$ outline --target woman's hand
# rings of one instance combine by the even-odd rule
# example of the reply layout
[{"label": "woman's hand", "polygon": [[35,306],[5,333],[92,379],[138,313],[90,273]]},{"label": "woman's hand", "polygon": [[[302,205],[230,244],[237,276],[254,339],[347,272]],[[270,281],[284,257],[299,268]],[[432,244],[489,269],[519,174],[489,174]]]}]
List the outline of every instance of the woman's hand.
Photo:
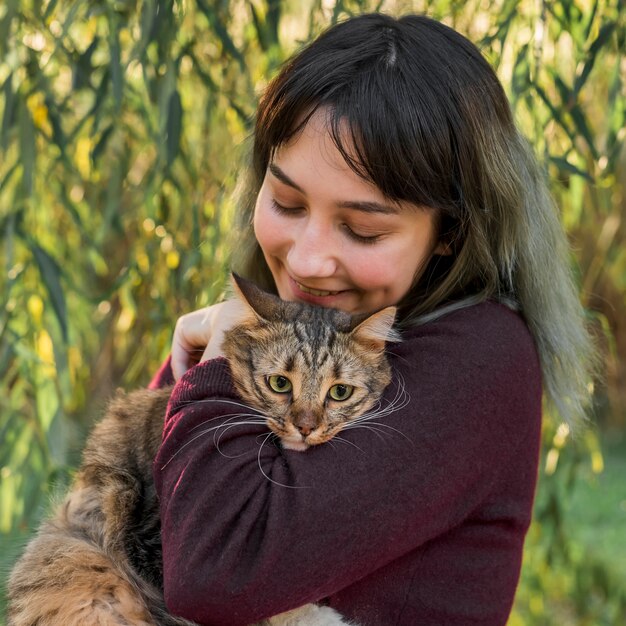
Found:
[{"label": "woman's hand", "polygon": [[177,321],[172,342],[171,361],[172,371],[176,381],[193,365],[223,355],[221,346],[225,332],[242,321],[246,311],[238,300],[229,300],[193,312],[182,316]]}]

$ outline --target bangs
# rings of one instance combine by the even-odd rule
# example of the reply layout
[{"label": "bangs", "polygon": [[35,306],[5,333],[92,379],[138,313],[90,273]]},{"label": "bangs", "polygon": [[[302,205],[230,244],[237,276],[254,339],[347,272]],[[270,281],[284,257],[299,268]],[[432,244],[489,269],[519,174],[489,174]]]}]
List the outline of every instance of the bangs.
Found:
[{"label": "bangs", "polygon": [[426,90],[415,101],[415,92],[405,86],[389,70],[383,74],[368,71],[361,73],[328,94],[298,94],[290,104],[282,100],[267,106],[271,109],[271,122],[256,132],[255,160],[258,166],[258,175],[262,177],[276,150],[298,136],[317,112],[323,112],[329,133],[335,145],[349,167],[358,175],[378,188],[388,198],[395,201],[408,201],[415,204],[448,211],[460,203],[460,190],[455,174],[457,170],[452,134],[436,96]]},{"label": "bangs", "polygon": [[379,82],[375,80],[360,80],[354,84],[334,102],[326,105],[329,132],[337,148],[348,165],[360,176],[380,189],[385,196],[396,201],[404,201],[449,212],[457,203],[455,197],[455,166],[450,134],[445,122],[427,101],[417,104],[431,114],[422,116],[416,106],[408,104],[409,94],[395,81]]}]

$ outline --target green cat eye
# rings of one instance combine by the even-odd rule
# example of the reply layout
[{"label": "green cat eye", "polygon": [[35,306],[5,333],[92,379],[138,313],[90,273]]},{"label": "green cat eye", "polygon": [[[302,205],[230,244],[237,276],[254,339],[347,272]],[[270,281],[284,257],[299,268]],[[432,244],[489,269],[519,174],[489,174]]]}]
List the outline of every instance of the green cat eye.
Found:
[{"label": "green cat eye", "polygon": [[331,387],[327,395],[332,399],[336,401],[344,401],[348,399],[352,394],[354,390],[354,386],[343,384],[336,384]]},{"label": "green cat eye", "polygon": [[283,376],[279,375],[272,375],[267,378],[267,384],[274,392],[279,393],[289,393],[292,389],[292,385],[289,379]]}]

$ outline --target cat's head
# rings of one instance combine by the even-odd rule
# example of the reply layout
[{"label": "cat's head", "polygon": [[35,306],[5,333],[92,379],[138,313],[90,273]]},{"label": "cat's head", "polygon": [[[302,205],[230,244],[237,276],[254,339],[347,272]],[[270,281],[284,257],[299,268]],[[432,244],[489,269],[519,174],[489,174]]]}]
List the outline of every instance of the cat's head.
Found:
[{"label": "cat's head", "polygon": [[299,450],[328,441],[345,426],[373,407],[391,380],[391,371],[384,352],[385,341],[398,341],[398,336],[392,328],[396,309],[391,306],[369,316],[353,316],[337,310],[284,301],[263,291],[248,281],[234,275],[233,286],[243,308],[245,321],[225,334],[223,349],[230,365],[237,391],[248,404],[263,413],[271,430],[279,436],[284,447]]}]

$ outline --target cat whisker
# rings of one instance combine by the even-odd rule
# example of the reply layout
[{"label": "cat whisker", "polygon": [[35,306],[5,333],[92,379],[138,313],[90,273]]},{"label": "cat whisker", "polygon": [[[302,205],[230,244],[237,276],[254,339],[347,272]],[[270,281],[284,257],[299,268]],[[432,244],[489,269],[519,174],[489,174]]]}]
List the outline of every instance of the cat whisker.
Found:
[{"label": "cat whisker", "polygon": [[[337,435],[335,435],[332,439],[325,443],[328,443],[326,444],[332,443],[336,441],[344,443],[352,446],[358,449],[360,452],[365,453],[364,450],[352,442]],[[345,426],[344,429],[345,431]]]},{"label": "cat whisker", "polygon": [[377,435],[381,440],[385,441],[384,435],[390,436],[390,432],[379,430],[376,425],[368,424],[359,424],[352,426],[352,425],[344,427],[344,431],[345,430],[360,428],[367,429],[371,431]]},{"label": "cat whisker", "polygon": [[266,421],[262,421],[229,423],[229,422],[212,427],[200,432],[180,447],[161,468],[161,470],[165,469],[172,461],[179,454],[189,445],[199,438],[211,432],[225,427],[229,428],[230,427],[246,425],[252,424],[257,425],[266,425]]},{"label": "cat whisker", "polygon": [[379,401],[370,409],[365,413],[352,421],[354,422],[374,418],[379,418],[384,417],[403,408],[408,405],[410,401],[410,397],[406,390],[403,379],[400,377],[398,384],[398,388],[394,397],[389,401],[387,405],[382,408],[382,403]]},{"label": "cat whisker", "polygon": [[181,406],[187,406],[192,404],[209,403],[214,403],[227,404],[240,407],[245,409],[249,411],[258,412],[255,408],[244,403],[231,400],[220,399],[210,398],[205,398],[200,400],[192,400],[185,402],[180,403]]},{"label": "cat whisker", "polygon": [[368,424],[366,425],[362,424],[354,427],[355,428],[361,428],[369,430],[378,436],[377,437],[383,441],[385,441],[388,439],[384,436],[390,436],[389,432],[379,430],[375,425]]},{"label": "cat whisker", "polygon": [[[409,442],[413,444],[415,442],[404,433],[398,429],[387,424],[382,423],[378,422],[374,422],[370,419],[368,419],[366,424],[360,423],[356,420],[345,426],[343,430],[347,430],[351,428],[356,428],[370,426],[373,428],[379,428],[378,432],[386,432],[386,431],[381,430],[385,428],[389,430],[393,431],[403,437]],[[387,432],[387,435],[392,433]]]},{"label": "cat whisker", "polygon": [[203,421],[189,430],[191,432],[211,422],[219,419],[228,418],[233,419],[237,417],[249,417],[253,418],[262,417],[260,414],[246,413],[234,413],[232,414],[220,415]]},{"label": "cat whisker", "polygon": [[334,438],[324,443],[329,446],[334,450],[336,447],[334,441]]},{"label": "cat whisker", "polygon": [[[256,444],[262,446],[264,442],[260,440],[263,439],[267,436],[265,435],[259,435],[256,439]],[[277,433],[271,433],[275,435],[274,436],[273,442],[276,447],[280,447],[276,445],[276,441],[279,437],[275,434]]]},{"label": "cat whisker", "polygon": [[288,488],[294,489],[298,489],[309,488],[306,486],[288,485],[276,481],[271,478],[264,470],[261,464],[261,454],[263,447],[272,436],[275,436],[273,432],[270,432],[264,439],[259,448],[257,456],[257,463],[262,475],[270,482],[278,486]]},{"label": "cat whisker", "polygon": [[237,458],[247,453],[246,452],[233,456],[224,454],[220,448],[220,443],[221,439],[227,431],[234,427],[244,425],[258,425],[267,426],[266,420],[248,420],[240,422],[236,422],[232,423],[232,418],[220,426],[224,429],[221,432],[219,427],[214,430],[213,440],[217,450],[220,454],[226,458]]}]

